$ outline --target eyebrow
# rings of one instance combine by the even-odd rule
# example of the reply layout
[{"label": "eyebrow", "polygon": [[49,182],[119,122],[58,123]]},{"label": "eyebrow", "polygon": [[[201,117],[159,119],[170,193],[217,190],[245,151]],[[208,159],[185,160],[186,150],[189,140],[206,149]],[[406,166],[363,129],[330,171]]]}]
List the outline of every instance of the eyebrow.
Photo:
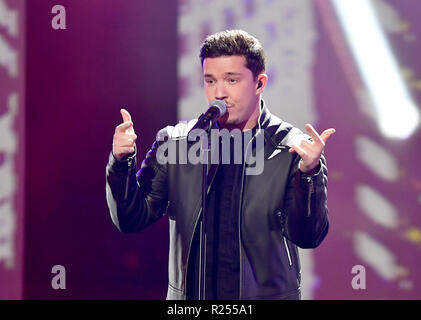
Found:
[{"label": "eyebrow", "polygon": [[[241,74],[242,73],[234,72],[227,72],[223,74],[226,76],[240,76]],[[215,77],[211,74],[204,74],[204,77]]]}]

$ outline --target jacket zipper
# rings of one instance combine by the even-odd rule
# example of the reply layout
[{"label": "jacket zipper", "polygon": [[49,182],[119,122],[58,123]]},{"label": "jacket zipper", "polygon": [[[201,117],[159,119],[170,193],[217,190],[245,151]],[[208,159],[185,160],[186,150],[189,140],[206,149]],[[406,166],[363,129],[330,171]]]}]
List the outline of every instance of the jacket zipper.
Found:
[{"label": "jacket zipper", "polygon": [[242,283],[243,279],[242,264],[242,254],[241,233],[241,225],[242,207],[243,195],[245,172],[245,168],[247,151],[254,138],[260,133],[261,128],[260,123],[258,118],[258,122],[259,128],[258,130],[255,134],[249,141],[245,150],[244,157],[243,161],[244,160],[242,172],[242,176],[240,194],[239,212],[238,217],[238,231],[239,253],[239,260],[240,258],[239,265],[240,272],[239,289],[239,300],[242,300]]},{"label": "jacket zipper", "polygon": [[128,162],[128,170],[126,180],[125,192],[124,197],[124,201],[126,201],[128,196],[129,183],[131,170],[131,159],[129,159]]},{"label": "jacket zipper", "polygon": [[310,217],[311,215],[311,196],[314,192],[314,190],[313,179],[311,177],[307,177],[307,181],[309,184],[308,196],[307,201],[307,217]]},{"label": "jacket zipper", "polygon": [[288,258],[290,268],[292,265],[292,261],[288,245],[285,237],[283,235],[283,240],[286,251]]},{"label": "jacket zipper", "polygon": [[[241,235],[241,218],[242,210],[243,190],[244,183],[245,169],[245,158],[244,160],[242,174],[241,184],[240,193],[239,214],[238,215],[238,232],[239,252],[239,268],[240,272],[239,287],[239,300],[242,300],[242,271],[242,256]],[[246,150],[246,152],[248,148],[248,144]]]}]

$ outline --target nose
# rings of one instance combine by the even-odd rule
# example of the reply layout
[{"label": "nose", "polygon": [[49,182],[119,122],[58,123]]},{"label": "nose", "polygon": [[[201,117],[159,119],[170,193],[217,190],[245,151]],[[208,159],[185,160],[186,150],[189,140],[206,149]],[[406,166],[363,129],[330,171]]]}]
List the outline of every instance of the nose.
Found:
[{"label": "nose", "polygon": [[228,97],[227,94],[224,82],[220,82],[216,85],[215,94],[215,98],[219,100],[223,100],[227,98]]}]

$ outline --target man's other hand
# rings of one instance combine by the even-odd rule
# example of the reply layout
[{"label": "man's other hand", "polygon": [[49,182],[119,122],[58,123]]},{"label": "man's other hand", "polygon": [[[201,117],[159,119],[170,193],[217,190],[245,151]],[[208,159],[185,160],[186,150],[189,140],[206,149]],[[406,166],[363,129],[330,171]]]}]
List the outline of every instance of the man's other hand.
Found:
[{"label": "man's other hand", "polygon": [[117,160],[123,160],[135,152],[135,143],[137,136],[134,131],[133,124],[130,113],[126,109],[121,109],[120,111],[123,121],[122,123],[115,128],[115,132],[113,138],[113,147],[112,151],[114,156]]},{"label": "man's other hand", "polygon": [[308,174],[314,174],[317,172],[314,172],[317,167],[323,151],[326,145],[328,138],[337,131],[332,128],[328,129],[324,131],[319,135],[318,133],[311,124],[307,124],[306,129],[308,133],[311,137],[313,141],[310,141],[304,138],[299,144],[295,144],[290,148],[289,152],[296,152],[301,158],[300,164],[299,168],[301,172]]}]

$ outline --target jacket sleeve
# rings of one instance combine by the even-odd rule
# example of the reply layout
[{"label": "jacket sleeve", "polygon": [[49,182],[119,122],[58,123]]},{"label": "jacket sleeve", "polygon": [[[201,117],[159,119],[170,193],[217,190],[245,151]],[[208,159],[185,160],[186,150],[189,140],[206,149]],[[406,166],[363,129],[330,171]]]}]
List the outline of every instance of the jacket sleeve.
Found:
[{"label": "jacket sleeve", "polygon": [[112,220],[116,227],[122,232],[128,233],[140,231],[157,220],[164,215],[168,204],[167,175],[166,165],[162,164],[157,161],[157,153],[162,142],[157,139],[152,146],[141,166],[141,169],[136,174],[136,154],[123,161],[117,161],[111,152],[108,163],[106,167],[106,197]]},{"label": "jacket sleeve", "polygon": [[290,171],[288,184],[284,203],[283,216],[284,233],[286,237],[301,248],[315,248],[324,240],[329,228],[329,223],[327,203],[327,176],[328,172],[324,155],[322,154],[319,164],[319,169],[317,173],[313,175],[307,175],[301,172],[298,168],[300,157],[295,155],[292,167]]}]

